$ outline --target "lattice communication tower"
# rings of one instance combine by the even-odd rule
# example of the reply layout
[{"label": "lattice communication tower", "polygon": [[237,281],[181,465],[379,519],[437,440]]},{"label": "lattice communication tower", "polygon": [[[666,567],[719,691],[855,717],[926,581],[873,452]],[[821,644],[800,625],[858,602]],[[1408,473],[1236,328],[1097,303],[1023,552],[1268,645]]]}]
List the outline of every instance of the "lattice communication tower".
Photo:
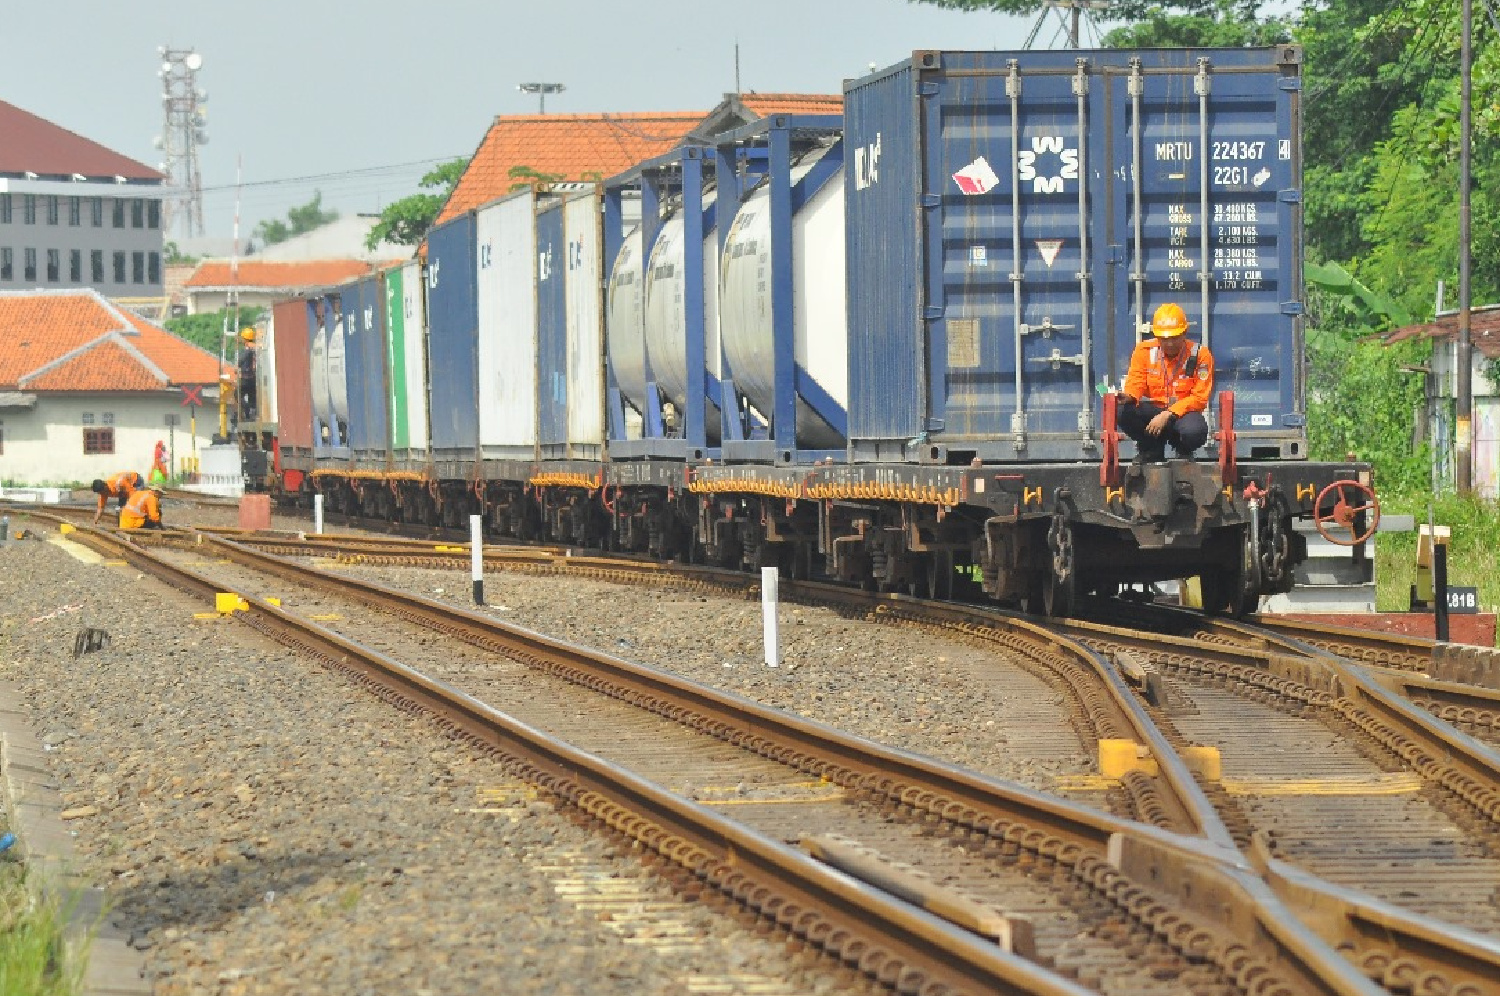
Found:
[{"label": "lattice communication tower", "polygon": [[203,65],[203,58],[196,50],[159,47],[158,53],[162,60],[158,73],[161,80],[164,121],[162,132],[153,143],[163,152],[163,161],[158,165],[173,193],[163,200],[163,232],[169,232],[179,225],[183,236],[203,235],[202,187],[199,154],[200,146],[207,144],[206,119],[208,93],[198,86],[197,76]]}]

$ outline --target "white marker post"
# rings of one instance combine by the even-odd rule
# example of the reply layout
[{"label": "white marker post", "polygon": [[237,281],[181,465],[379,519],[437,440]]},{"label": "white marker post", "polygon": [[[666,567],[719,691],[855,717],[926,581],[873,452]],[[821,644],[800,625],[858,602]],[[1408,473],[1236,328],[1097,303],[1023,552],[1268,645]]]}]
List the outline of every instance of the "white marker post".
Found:
[{"label": "white marker post", "polygon": [[321,535],[323,532],[323,517],[324,495],[318,492],[314,497],[314,533]]},{"label": "white marker post", "polygon": [[482,536],[482,517],[478,515],[470,515],[471,535],[471,572],[473,587],[473,598],[476,605],[484,605],[483,590],[483,559]]},{"label": "white marker post", "polygon": [[779,577],[778,568],[764,566],[761,570],[762,582],[763,633],[765,649],[765,662],[768,667],[774,668],[779,667],[779,645],[777,608],[779,591]]}]

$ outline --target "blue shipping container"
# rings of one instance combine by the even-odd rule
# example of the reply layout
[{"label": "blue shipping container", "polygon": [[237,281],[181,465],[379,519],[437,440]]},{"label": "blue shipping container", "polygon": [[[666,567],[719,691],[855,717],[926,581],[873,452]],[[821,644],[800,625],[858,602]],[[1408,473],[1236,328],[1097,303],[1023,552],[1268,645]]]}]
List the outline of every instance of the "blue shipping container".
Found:
[{"label": "blue shipping container", "polygon": [[1305,457],[1301,372],[1300,48],[1019,52],[922,52],[888,70],[846,84],[847,211],[850,348],[849,434],[854,458],[940,461],[1098,459],[1102,387],[1121,385],[1141,329],[1158,305],[1175,300],[1190,316],[1189,335],[1212,349],[1218,370],[1215,391],[1233,390],[1240,457]]},{"label": "blue shipping container", "polygon": [[566,456],[568,439],[567,393],[567,346],[566,281],[569,271],[564,231],[563,202],[558,199],[536,215],[536,248],[538,259],[537,290],[537,319],[539,442],[544,456]]},{"label": "blue shipping container", "polygon": [[385,343],[382,301],[377,277],[372,276],[344,286],[347,338],[346,344],[350,415],[350,445],[359,459],[384,460],[388,455],[388,419],[386,385]]},{"label": "blue shipping container", "polygon": [[464,457],[474,456],[478,446],[477,359],[477,304],[474,213],[467,212],[429,231],[428,240],[429,406],[432,449],[436,455]]}]

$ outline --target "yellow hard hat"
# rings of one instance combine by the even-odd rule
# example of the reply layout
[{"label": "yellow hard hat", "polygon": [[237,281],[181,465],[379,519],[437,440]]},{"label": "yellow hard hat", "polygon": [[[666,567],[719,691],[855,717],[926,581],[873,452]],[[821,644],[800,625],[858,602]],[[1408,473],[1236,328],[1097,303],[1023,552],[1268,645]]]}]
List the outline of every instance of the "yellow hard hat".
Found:
[{"label": "yellow hard hat", "polygon": [[1154,313],[1151,325],[1152,331],[1155,336],[1161,338],[1170,338],[1180,336],[1186,333],[1188,323],[1185,313],[1181,307],[1174,303],[1167,303],[1158,307]]},{"label": "yellow hard hat", "polygon": [[241,330],[240,336],[243,341],[247,343],[254,343],[256,336],[255,330],[250,327],[246,327]]}]

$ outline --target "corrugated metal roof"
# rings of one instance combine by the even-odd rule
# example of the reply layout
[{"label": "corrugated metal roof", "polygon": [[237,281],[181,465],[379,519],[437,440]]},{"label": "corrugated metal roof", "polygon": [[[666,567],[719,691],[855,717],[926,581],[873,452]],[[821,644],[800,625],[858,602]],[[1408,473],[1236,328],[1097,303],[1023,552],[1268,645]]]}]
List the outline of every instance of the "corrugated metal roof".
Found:
[{"label": "corrugated metal roof", "polygon": [[0,174],[22,174],[29,171],[40,176],[66,179],[77,173],[89,178],[113,181],[117,175],[128,179],[160,181],[164,178],[160,172],[4,101],[0,101],[0,134],[6,137],[0,144]]},{"label": "corrugated metal roof", "polygon": [[[1500,303],[1471,308],[1470,335],[1472,347],[1489,359],[1500,359]],[[1392,343],[1415,338],[1427,338],[1445,340],[1456,340],[1459,333],[1459,317],[1456,313],[1443,315],[1431,322],[1404,326],[1382,336],[1385,342]]]}]

